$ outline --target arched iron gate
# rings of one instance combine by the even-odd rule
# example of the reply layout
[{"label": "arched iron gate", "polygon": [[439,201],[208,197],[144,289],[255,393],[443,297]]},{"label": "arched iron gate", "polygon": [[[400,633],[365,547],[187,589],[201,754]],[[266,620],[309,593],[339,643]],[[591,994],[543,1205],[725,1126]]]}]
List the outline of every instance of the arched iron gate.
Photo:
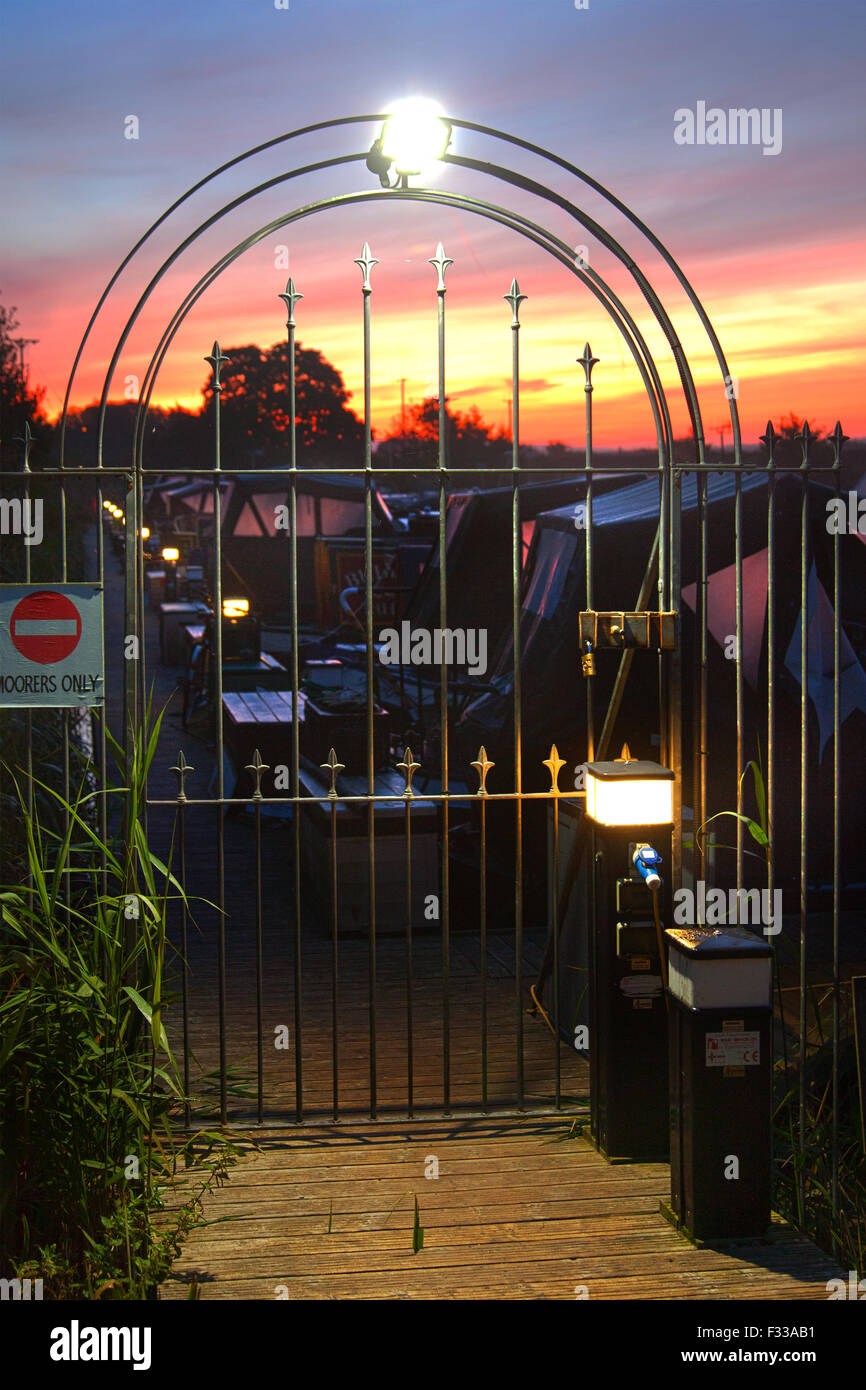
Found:
[{"label": "arched iron gate", "polygon": [[[109,478],[127,483],[124,637],[146,639],[141,531],[144,488],[163,471],[145,456],[145,421],[160,368],[185,317],[221,271],[264,237],[322,209],[410,199],[460,208],[492,221],[547,251],[602,304],[628,348],[645,388],[655,424],[657,510],[646,540],[642,582],[627,597],[599,573],[597,538],[604,481],[592,444],[593,357],[588,344],[581,357],[586,407],[585,462],[574,491],[583,511],[582,643],[574,649],[575,703],[585,710],[580,744],[564,735],[531,769],[521,751],[525,724],[521,616],[525,595],[520,496],[528,481],[520,446],[520,286],[506,287],[513,352],[510,468],[511,675],[506,684],[512,712],[505,754],[487,744],[471,751],[475,782],[456,777],[450,737],[441,738],[436,765],[404,748],[396,781],[378,791],[375,761],[374,500],[377,478],[370,423],[375,259],[365,244],[359,256],[365,391],[363,460],[346,472],[364,483],[365,753],[360,786],[336,735],[317,784],[301,756],[298,718],[290,721],[287,795],[264,795],[265,759],[251,758],[248,795],[227,795],[223,719],[217,719],[213,793],[193,794],[183,740],[165,756],[148,800],[150,826],[170,825],[179,876],[217,909],[203,938],[184,914],[178,925],[182,962],[174,1028],[182,1038],[189,1119],[207,1103],[223,1122],[242,1118],[270,1122],[346,1116],[571,1107],[585,1086],[560,1008],[560,928],[568,911],[578,858],[549,874],[541,935],[527,928],[526,817],[540,805],[548,814],[549,854],[558,867],[564,807],[580,800],[571,765],[617,753],[624,699],[632,663],[658,666],[650,714],[637,738],[657,736],[657,755],[677,776],[671,876],[675,887],[726,874],[693,831],[722,809],[738,811],[730,882],[749,886],[747,811],[758,816],[739,775],[759,751],[766,797],[761,885],[773,892],[781,880],[799,927],[792,935],[797,1017],[780,990],[779,1034],[796,1064],[801,1144],[817,1132],[810,1107],[808,1061],[818,1046],[808,1024],[811,896],[825,885],[830,921],[831,1153],[835,1183],[839,1141],[836,1123],[842,1059],[851,1041],[850,1002],[840,946],[846,890],[846,825],[857,840],[860,814],[846,794],[843,732],[855,740],[863,616],[847,605],[842,532],[822,526],[830,501],[843,503],[841,427],[819,449],[806,426],[784,456],[771,424],[757,466],[743,458],[733,381],[709,319],[675,260],[630,209],[576,167],[514,136],[455,120],[454,129],[535,159],[601,198],[634,228],[673,274],[708,335],[730,410],[734,458],[707,460],[697,391],[675,326],[646,274],[611,233],[563,193],[491,159],[446,154],[443,166],[468,171],[565,213],[624,266],[671,348],[691,423],[693,455],[675,460],[671,416],[658,368],[631,310],[581,254],[542,224],[500,204],[449,191],[420,188],[365,189],[302,205],[254,232],[220,258],[186,295],[157,343],[142,387],[131,464],[105,463],[102,437],[109,392],[127,338],[153,288],[196,237],[264,190],[320,170],[364,163],[367,148],[309,162],[251,189],[206,219],[163,263],[131,313],[106,372],[94,465],[75,474],[92,482],[98,508]],[[426,471],[438,493],[439,629],[448,630],[447,502],[465,473],[449,460],[446,424],[446,256],[441,245],[432,256],[439,341],[438,461]],[[368,911],[361,939],[342,938],[339,819],[354,807],[364,821]],[[67,391],[56,480],[62,501],[69,476],[63,454],[66,409],[90,331],[119,277],[154,231],[195,192],[260,150],[309,135],[379,125],[384,116],[363,116],[294,131],[216,169],[158,219],[111,278],[82,341]],[[293,715],[300,709],[297,498],[300,469],[293,429],[285,478],[288,510],[286,568],[291,634],[287,701]],[[213,612],[222,612],[221,512],[225,486],[239,471],[223,466],[220,447],[221,349],[211,350],[215,449],[212,467],[188,472],[213,495]],[[478,846],[472,932],[456,931],[449,831],[460,819],[473,823]],[[394,938],[383,937],[376,884],[385,851],[382,817],[389,816],[388,863],[402,861],[403,929]],[[491,903],[491,819],[506,812],[514,875],[504,932],[502,902]],[[433,815],[437,847],[435,928],[420,914],[416,890],[423,818]],[[124,661],[122,727],[129,742],[146,704],[147,661]],[[587,649],[588,633],[617,645],[604,614],[625,603],[632,614],[657,614],[615,654]],[[714,579],[729,573],[733,619],[722,679]],[[268,807],[291,806],[287,845],[269,842]],[[752,597],[756,564],[764,567],[767,600],[756,642]],[[437,720],[448,731],[453,681],[441,664]],[[289,359],[293,362],[298,291],[291,280],[285,290]],[[319,822],[318,847],[303,876],[305,817]],[[216,710],[222,710],[222,624],[215,622]],[[776,831],[794,805],[798,844],[792,853]],[[779,745],[779,720],[800,745],[794,766]],[[310,957],[306,908],[327,930]],[[237,831],[226,816],[250,808],[239,865]],[[209,893],[190,860],[204,850],[213,871]],[[605,701],[578,672],[605,667]],[[816,650],[822,678],[834,681],[830,707],[815,683]],[[245,906],[227,916],[227,897],[249,883]],[[266,878],[274,863],[287,870],[269,902]],[[781,603],[780,564],[799,581]],[[856,580],[860,555],[845,544],[845,563]],[[732,713],[730,736],[718,734],[721,708]],[[98,573],[105,578],[104,540],[98,529]],[[277,1013],[270,1012],[270,980],[277,981]],[[797,685],[780,716],[785,682]],[[382,1027],[382,989],[388,994],[387,1029]],[[693,821],[683,834],[683,794]],[[822,758],[831,738],[832,766]]]}]

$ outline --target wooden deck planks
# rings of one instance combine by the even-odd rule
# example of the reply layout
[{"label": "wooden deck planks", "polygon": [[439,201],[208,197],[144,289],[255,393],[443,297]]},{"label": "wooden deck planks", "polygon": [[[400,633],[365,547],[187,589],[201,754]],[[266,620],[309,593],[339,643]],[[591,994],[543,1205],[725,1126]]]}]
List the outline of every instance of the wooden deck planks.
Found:
[{"label": "wooden deck planks", "polygon": [[[775,1222],[772,1241],[737,1243],[723,1249],[693,1248],[672,1229],[658,1211],[659,1199],[668,1195],[668,1169],[663,1163],[610,1167],[584,1140],[566,1137],[571,1126],[567,1117],[418,1123],[416,1133],[410,1124],[297,1129],[267,1138],[260,1150],[245,1155],[224,1185],[204,1202],[209,1224],[192,1232],[160,1296],[166,1299],[185,1299],[194,1279],[202,1299],[294,1299],[574,1299],[581,1285],[592,1299],[826,1299],[826,1280],[840,1273],[834,1262],[783,1222]],[[422,1250],[412,1253],[415,1196],[425,1234]],[[439,1160],[439,1178],[424,1177],[431,1154]]]}]

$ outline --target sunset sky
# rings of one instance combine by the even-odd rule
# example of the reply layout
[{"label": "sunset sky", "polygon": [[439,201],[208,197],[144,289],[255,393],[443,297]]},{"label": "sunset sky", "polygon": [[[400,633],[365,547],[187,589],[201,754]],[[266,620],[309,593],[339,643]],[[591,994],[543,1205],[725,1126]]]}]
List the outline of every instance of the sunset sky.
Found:
[{"label": "sunset sky", "polygon": [[[45,409],[57,414],[79,337],[107,279],[139,235],[191,184],[250,146],[312,122],[384,110],[398,98],[423,94],[453,117],[488,125],[538,143],[578,165],[634,209],[671,251],[703,300],[736,378],[745,443],[791,409],[828,428],[840,417],[849,436],[866,436],[864,385],[864,8],[860,0],[592,1],[580,11],[571,0],[369,0],[287,0],[199,0],[32,5],[32,0],[5,0],[2,302],[17,307],[32,382],[46,386]],[[211,342],[269,345],[284,336],[282,245],[303,300],[296,313],[300,343],[321,349],[343,374],[356,411],[363,411],[360,274],[353,262],[366,239],[381,263],[373,270],[373,425],[386,431],[399,412],[401,377],[409,404],[433,393],[436,364],[436,276],[427,261],[440,238],[454,263],[448,272],[448,392],[459,410],[476,403],[489,423],[504,426],[511,389],[510,311],[502,299],[515,275],[527,297],[521,313],[521,426],[526,443],[583,442],[583,373],[575,360],[588,338],[595,355],[595,439],[604,448],[653,442],[653,425],[642,385],[621,337],[589,292],[550,257],[514,233],[465,210],[391,199],[321,213],[263,238],[203,295],[175,339],[158,380],[154,402],[198,408]],[[88,349],[72,397],[79,406],[97,398],[116,337],[152,272],[189,232],[227,200],[297,164],[368,148],[377,127],[361,126],[280,145],[212,182],[171,218],[117,285]],[[121,358],[110,396],[122,400],[128,378],[142,375],[168,318],[204,269],[255,229],[314,199],[378,187],[362,163],[278,186],[224,218],[176,263],[143,314]],[[512,165],[576,201],[623,242],[660,294],[689,355],[710,440],[728,419],[724,388],[699,322],[669,272],[627,223],[575,180],[510,147],[457,131],[453,151]],[[565,213],[482,175],[440,168],[433,186],[499,203],[539,220],[571,247],[588,246],[590,263],[626,301],[657,357],[678,434],[686,428],[678,377],[663,338],[624,269]],[[706,108],[757,107],[782,110],[781,150],[767,155],[760,145],[677,144],[675,111]],[[129,115],[139,118],[139,139],[123,137]]]}]

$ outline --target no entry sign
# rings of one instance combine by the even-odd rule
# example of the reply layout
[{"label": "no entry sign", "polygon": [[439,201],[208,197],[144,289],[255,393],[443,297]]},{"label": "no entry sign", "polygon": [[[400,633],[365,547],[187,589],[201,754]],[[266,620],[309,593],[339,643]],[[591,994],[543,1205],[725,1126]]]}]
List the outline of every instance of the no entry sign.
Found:
[{"label": "no entry sign", "polygon": [[80,641],[82,629],[81,615],[76,605],[65,593],[54,590],[39,590],[21,599],[12,612],[10,623],[10,633],[16,649],[25,659],[45,665],[61,662],[71,655]]},{"label": "no entry sign", "polygon": [[104,670],[101,586],[93,584],[23,585],[0,585],[0,705],[26,707],[100,705],[104,704]]}]

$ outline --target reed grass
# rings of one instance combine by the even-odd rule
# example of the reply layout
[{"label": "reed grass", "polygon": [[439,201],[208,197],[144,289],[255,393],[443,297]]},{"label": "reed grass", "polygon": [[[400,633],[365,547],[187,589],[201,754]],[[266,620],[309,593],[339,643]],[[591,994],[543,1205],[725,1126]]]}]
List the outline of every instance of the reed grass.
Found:
[{"label": "reed grass", "polygon": [[[205,1131],[189,1139],[175,1135],[172,1121],[185,1097],[164,1026],[168,907],[186,900],[182,886],[149,845],[144,829],[145,779],[157,745],[162,716],[152,719],[149,705],[143,728],[134,737],[128,766],[123,749],[108,735],[120,774],[118,786],[97,792],[86,767],[68,803],[50,784],[32,775],[32,820],[26,816],[27,791],[22,770],[8,767],[23,824],[25,859],[19,883],[0,889],[0,1243],[4,1275],[43,1277],[46,1298],[151,1298],[199,1212],[195,1195],[166,1218],[162,1193],[180,1165],[200,1165],[202,1191],[216,1182],[233,1154],[219,1135]],[[93,803],[102,795],[110,797],[116,830],[102,839]]]}]

